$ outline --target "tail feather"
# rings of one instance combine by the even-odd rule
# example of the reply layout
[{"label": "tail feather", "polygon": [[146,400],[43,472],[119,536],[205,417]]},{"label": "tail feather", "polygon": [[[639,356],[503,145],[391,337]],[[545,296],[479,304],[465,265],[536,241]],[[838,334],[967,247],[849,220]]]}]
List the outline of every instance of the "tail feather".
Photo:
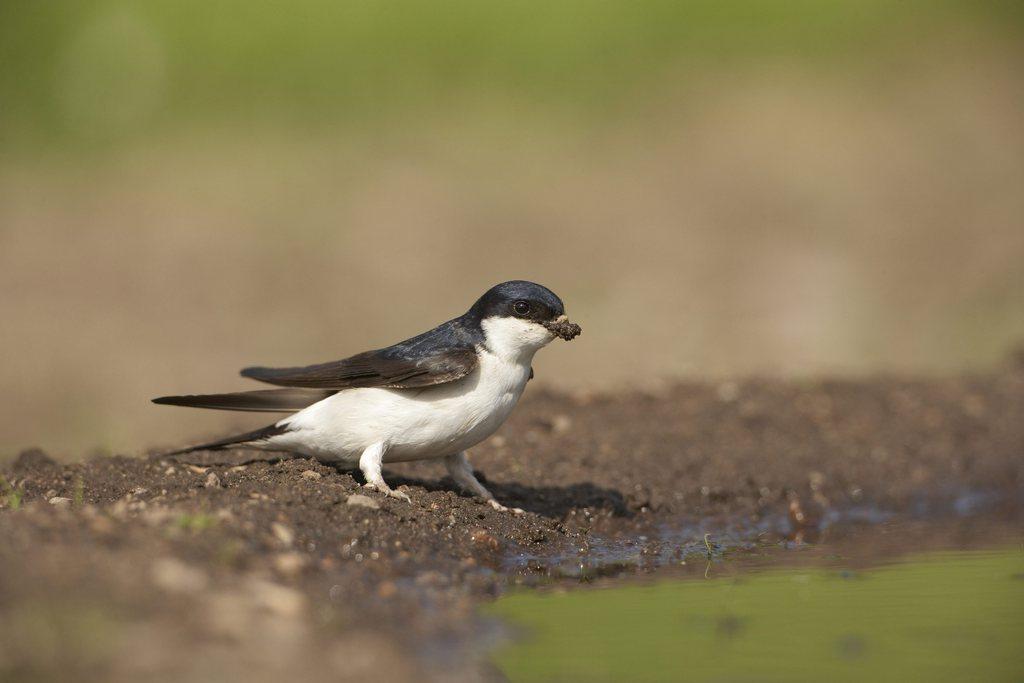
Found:
[{"label": "tail feather", "polygon": [[171,396],[167,396],[151,399],[155,404],[226,410],[262,412],[295,412],[337,393],[333,390],[319,390],[288,388],[218,394]]},{"label": "tail feather", "polygon": [[217,440],[172,451],[158,454],[154,457],[161,458],[208,450],[223,450],[234,447],[242,447],[288,432],[288,427],[274,424],[254,431],[222,438]]}]

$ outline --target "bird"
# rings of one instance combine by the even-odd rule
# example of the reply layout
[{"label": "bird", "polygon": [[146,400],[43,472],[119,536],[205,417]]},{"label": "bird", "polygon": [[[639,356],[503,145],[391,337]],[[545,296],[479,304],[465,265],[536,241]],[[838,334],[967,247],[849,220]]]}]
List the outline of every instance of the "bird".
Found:
[{"label": "bird", "polygon": [[367,487],[389,497],[412,502],[406,493],[392,489],[382,477],[382,464],[441,458],[456,485],[500,511],[523,512],[502,505],[474,474],[466,451],[492,435],[508,418],[533,376],[532,362],[536,352],[557,338],[569,341],[581,334],[581,327],[567,318],[562,300],[548,288],[530,281],[514,280],[491,286],[465,313],[423,333],[390,346],[361,353],[336,361],[300,367],[247,367],[240,375],[281,388],[219,394],[166,396],[153,399],[156,404],[225,410],[287,412],[291,415],[260,429],[165,453],[162,458],[206,450],[245,449],[290,453],[360,469]]}]

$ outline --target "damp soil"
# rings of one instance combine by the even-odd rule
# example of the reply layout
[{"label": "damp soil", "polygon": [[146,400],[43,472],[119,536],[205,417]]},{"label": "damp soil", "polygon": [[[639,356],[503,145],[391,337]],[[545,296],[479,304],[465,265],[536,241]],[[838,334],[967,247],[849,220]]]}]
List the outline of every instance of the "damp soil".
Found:
[{"label": "damp soil", "polygon": [[254,456],[246,452],[197,454],[188,463],[126,455],[62,464],[33,449],[0,466],[0,679],[49,680],[73,675],[80,680],[278,680],[285,676],[309,680],[503,680],[489,655],[511,636],[502,621],[481,614],[480,606],[518,586],[574,585],[699,565],[686,559],[703,556],[725,566],[769,554],[774,558],[841,538],[852,527],[868,539],[865,563],[882,553],[984,543],[989,535],[1020,540],[1024,502],[1024,363],[1012,362],[990,373],[941,379],[876,378],[790,382],[771,380],[676,384],[645,391],[563,394],[532,388],[505,428],[470,454],[478,475],[504,504],[525,509],[522,515],[496,512],[483,501],[459,495],[436,462],[387,467],[384,476],[411,496],[411,504],[364,490],[357,474],[305,459],[238,464]]}]

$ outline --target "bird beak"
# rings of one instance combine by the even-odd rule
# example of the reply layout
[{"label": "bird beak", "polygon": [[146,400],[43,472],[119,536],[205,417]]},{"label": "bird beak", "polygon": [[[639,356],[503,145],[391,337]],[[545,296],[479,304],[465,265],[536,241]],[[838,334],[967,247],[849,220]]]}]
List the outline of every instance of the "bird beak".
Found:
[{"label": "bird beak", "polygon": [[547,329],[557,336],[567,341],[569,341],[581,334],[581,326],[568,320],[567,316],[563,314],[554,320],[549,322],[543,323]]}]

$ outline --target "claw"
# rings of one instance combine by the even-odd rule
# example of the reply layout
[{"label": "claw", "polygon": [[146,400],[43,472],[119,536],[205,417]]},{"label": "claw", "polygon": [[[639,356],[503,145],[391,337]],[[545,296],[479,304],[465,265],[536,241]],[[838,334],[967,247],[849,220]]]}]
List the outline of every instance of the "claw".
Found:
[{"label": "claw", "polygon": [[405,493],[401,491],[397,491],[392,489],[385,484],[365,483],[364,488],[375,490],[389,497],[411,503],[411,498]]},{"label": "claw", "polygon": [[524,513],[523,509],[514,507],[510,508],[501,504],[497,500],[493,499],[488,499],[488,503],[491,507],[497,511],[502,512],[509,512],[515,515],[519,515]]}]

